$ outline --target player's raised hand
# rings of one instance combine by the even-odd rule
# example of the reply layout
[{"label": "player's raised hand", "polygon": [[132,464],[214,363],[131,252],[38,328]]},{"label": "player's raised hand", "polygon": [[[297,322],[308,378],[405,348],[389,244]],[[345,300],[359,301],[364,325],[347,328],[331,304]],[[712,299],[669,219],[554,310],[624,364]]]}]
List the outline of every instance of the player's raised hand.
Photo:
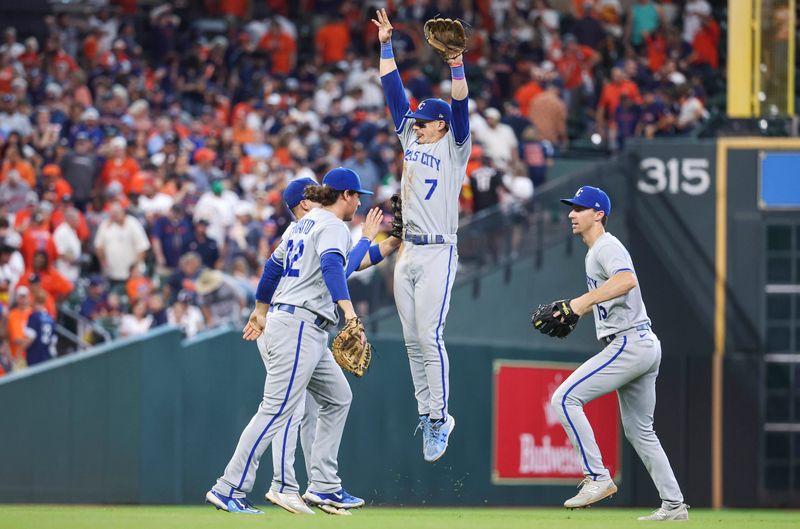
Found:
[{"label": "player's raised hand", "polygon": [[373,241],[379,232],[383,218],[383,214],[380,208],[374,206],[368,213],[362,227],[362,236],[367,238],[371,241]]},{"label": "player's raised hand", "polygon": [[394,29],[390,22],[387,14],[385,8],[376,11],[376,19],[372,19],[372,21],[378,29],[378,38],[381,43],[386,43],[390,41]]},{"label": "player's raised hand", "polygon": [[266,324],[266,316],[256,310],[254,310],[251,314],[243,330],[243,339],[249,341],[256,340],[262,334]]}]

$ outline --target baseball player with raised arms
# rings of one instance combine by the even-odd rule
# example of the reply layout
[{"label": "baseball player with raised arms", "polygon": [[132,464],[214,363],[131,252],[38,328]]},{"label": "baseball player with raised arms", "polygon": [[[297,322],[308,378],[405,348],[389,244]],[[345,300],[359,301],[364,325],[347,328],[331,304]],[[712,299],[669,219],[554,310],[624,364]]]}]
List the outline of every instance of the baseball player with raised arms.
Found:
[{"label": "baseball player with raised arms", "polygon": [[[310,485],[304,497],[307,501],[342,508],[361,507],[365,500],[351,495],[342,487],[338,472],[338,451],[352,396],[347,380],[328,348],[328,330],[338,322],[337,304],[348,321],[357,317],[350,299],[345,276],[345,262],[352,245],[350,232],[344,222],[351,220],[360,203],[359,196],[370,192],[362,188],[358,174],[340,167],[326,174],[323,186],[308,186],[303,197],[322,206],[309,212],[296,224],[265,265],[265,280],[260,283],[257,299],[272,313],[266,324],[267,373],[263,399],[256,413],[243,431],[234,453],[223,474],[206,496],[206,501],[223,511],[253,514],[262,514],[245,496],[252,490],[261,456],[276,434],[283,429],[309,391],[320,405],[310,467]],[[246,339],[256,339],[262,328],[252,328],[249,321],[242,336]]]},{"label": "baseball player with raised arms", "polygon": [[[551,403],[577,452],[585,475],[578,494],[564,503],[567,508],[586,507],[616,493],[617,488],[603,462],[591,427],[583,411],[583,406],[594,399],[616,390],[625,434],[648,470],[662,500],[662,505],[650,515],[638,518],[645,521],[688,520],[688,509],[667,457],[653,429],[653,419],[656,400],[656,382],[662,354],[660,341],[652,330],[630,255],[622,243],[604,228],[612,208],[608,195],[599,188],[584,185],[570,198],[561,200],[572,208],[569,214],[573,234],[580,236],[589,248],[585,260],[588,293],[574,299],[557,301],[549,315],[540,316],[544,305],[534,315],[533,324],[543,332],[555,336],[564,337],[575,327],[579,317],[591,311],[594,315],[597,339],[605,344],[605,348],[576,369],[554,392]],[[568,327],[558,330],[559,323],[566,320]]]},{"label": "baseball player with raised arms", "polygon": [[[314,514],[299,494],[299,486],[294,473],[295,451],[299,432],[306,465],[307,475],[311,476],[312,447],[315,438],[319,406],[311,393],[306,391],[306,397],[300,403],[283,429],[272,440],[273,480],[270,489],[265,496],[267,500],[294,514]],[[355,271],[377,264],[399,247],[400,239],[389,237],[377,245],[371,245],[379,230],[383,212],[374,207],[368,214],[363,224],[362,237],[348,254],[346,276],[350,276]],[[283,199],[297,221],[302,220],[311,210],[321,207],[319,203],[304,199],[303,194],[306,188],[317,184],[313,179],[306,178],[292,181],[284,190]],[[244,338],[252,340],[255,334],[258,348],[267,368],[269,358],[266,343],[267,336],[261,332],[265,325],[269,304],[257,299],[256,306],[244,330]],[[321,503],[320,509],[332,514],[345,514],[349,511]],[[281,244],[285,244],[296,222],[287,227]],[[258,291],[263,292],[266,277],[262,277]]]},{"label": "baseball player with raised arms", "polygon": [[423,453],[425,461],[434,462],[443,456],[456,423],[448,412],[449,386],[449,361],[443,338],[443,333],[458,261],[456,229],[458,225],[458,200],[471,148],[467,100],[468,94],[462,55],[448,61],[452,76],[452,106],[441,99],[425,99],[412,113],[393,55],[391,39],[393,29],[385,10],[381,9],[374,20],[381,45],[380,76],[387,103],[404,152],[404,161],[401,188],[404,245],[395,269],[394,290],[398,312],[401,320],[418,408],[419,426],[423,433]]}]

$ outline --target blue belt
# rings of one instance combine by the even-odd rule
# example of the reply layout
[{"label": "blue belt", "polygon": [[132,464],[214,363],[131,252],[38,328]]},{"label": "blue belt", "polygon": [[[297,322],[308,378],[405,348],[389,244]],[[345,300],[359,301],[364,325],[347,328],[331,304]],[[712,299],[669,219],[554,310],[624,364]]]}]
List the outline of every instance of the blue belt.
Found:
[{"label": "blue belt", "polygon": [[[277,310],[293,314],[299,309],[294,305],[282,304],[270,305],[269,312],[273,312]],[[320,316],[317,316],[313,323],[317,326],[323,330],[327,329],[332,323],[332,322]],[[312,316],[316,315],[312,312],[307,310],[308,309],[299,308],[301,311],[308,312]]]},{"label": "blue belt", "polygon": [[[619,335],[621,335],[632,330],[639,331],[650,331],[650,325],[646,323],[645,324],[641,324],[633,328],[626,331],[620,332]],[[600,339],[607,344],[610,344],[619,334],[613,334]]]},{"label": "blue belt", "polygon": [[419,235],[407,234],[404,236],[404,240],[411,243],[416,245],[439,244],[444,244],[445,240],[443,235]]}]

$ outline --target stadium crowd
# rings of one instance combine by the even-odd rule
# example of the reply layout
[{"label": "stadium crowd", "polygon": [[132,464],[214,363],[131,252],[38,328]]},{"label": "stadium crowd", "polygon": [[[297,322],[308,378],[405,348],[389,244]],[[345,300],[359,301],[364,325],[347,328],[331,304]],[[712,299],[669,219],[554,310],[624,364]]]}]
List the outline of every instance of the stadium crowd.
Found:
[{"label": "stadium crowd", "polygon": [[[377,71],[378,47],[374,29],[368,22],[376,7],[388,7],[396,24],[393,49],[412,102],[450,94],[446,68],[424,43],[421,31],[424,21],[439,14],[462,19],[468,27],[469,47],[466,58],[474,148],[460,200],[463,216],[499,205],[516,213],[544,180],[553,157],[567,155],[572,143],[594,136],[615,152],[629,138],[696,133],[709,114],[704,104],[720,87],[719,27],[706,0],[574,0],[549,3],[545,0],[364,2],[323,0],[209,1],[140,6],[136,0],[120,0],[85,13],[65,10],[43,17],[40,33],[19,35],[14,27],[4,27],[0,61],[0,373],[42,361],[57,354],[52,336],[57,321],[90,343],[101,339],[100,326],[112,337],[138,335],[167,322],[180,325],[187,335],[233,320],[251,303],[262,266],[291,220],[280,192],[293,178],[318,177],[339,164],[355,170],[376,198],[362,197],[361,215],[374,205],[385,209],[399,182],[403,156],[388,120]],[[95,326],[67,324],[63,316],[68,310],[95,322]],[[360,237],[358,216],[353,223],[354,237]]]}]

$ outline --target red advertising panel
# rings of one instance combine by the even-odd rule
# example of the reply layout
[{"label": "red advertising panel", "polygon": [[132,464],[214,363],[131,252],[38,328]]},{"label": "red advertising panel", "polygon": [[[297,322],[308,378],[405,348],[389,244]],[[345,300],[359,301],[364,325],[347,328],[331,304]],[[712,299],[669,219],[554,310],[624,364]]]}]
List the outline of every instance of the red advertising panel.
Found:
[{"label": "red advertising panel", "polygon": [[[584,478],[581,462],[550,403],[553,393],[578,365],[543,362],[500,361],[494,365],[493,469],[492,478],[494,484],[522,484],[565,481],[573,482]],[[621,442],[620,423],[616,391],[588,403],[583,409],[593,428],[605,464],[614,478],[618,475],[621,463]]]}]

